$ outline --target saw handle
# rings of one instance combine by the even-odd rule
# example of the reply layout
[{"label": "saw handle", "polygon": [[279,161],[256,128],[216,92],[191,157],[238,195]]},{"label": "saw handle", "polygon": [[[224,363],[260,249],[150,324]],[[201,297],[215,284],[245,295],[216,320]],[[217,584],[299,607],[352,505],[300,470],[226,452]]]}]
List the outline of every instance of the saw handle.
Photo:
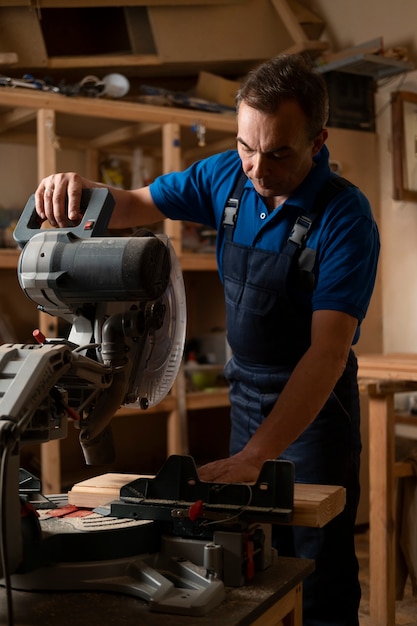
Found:
[{"label": "saw handle", "polygon": [[[94,188],[92,189],[83,189],[80,205],[82,216],[81,222],[66,229],[59,229],[63,231],[67,230],[82,239],[105,235],[107,227],[111,217],[115,202],[113,197],[108,189],[102,188]],[[13,236],[18,245],[22,248],[26,245],[30,238],[42,230],[42,223],[36,211],[35,200],[35,194],[32,194],[28,200],[15,228]]]}]

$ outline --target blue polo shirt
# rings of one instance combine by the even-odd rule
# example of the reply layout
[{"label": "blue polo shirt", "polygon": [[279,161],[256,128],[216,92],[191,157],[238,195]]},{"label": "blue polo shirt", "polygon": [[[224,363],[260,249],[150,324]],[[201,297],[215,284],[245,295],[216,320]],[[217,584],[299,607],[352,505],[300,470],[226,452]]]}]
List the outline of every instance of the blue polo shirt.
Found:
[{"label": "blue polo shirt", "polygon": [[[323,210],[313,223],[306,245],[316,251],[315,270],[316,280],[311,302],[312,310],[335,310],[347,313],[357,318],[359,325],[365,316],[374,287],[380,246],[378,230],[368,200],[358,188],[350,185],[338,193]],[[150,190],[155,204],[163,214],[172,219],[179,219],[204,224],[217,230],[217,257],[220,276],[222,278],[222,252],[224,241],[223,215],[225,204],[232,193],[241,165],[237,151],[231,150],[194,163],[185,171],[163,175],[150,185]],[[264,200],[247,180],[241,197],[239,213],[234,234],[234,241],[247,246],[278,252],[282,250],[297,217],[312,211],[317,193],[330,176],[334,176],[329,167],[329,155],[326,145],[314,159],[315,165],[299,187],[294,191],[284,204],[271,213],[267,210]]]}]

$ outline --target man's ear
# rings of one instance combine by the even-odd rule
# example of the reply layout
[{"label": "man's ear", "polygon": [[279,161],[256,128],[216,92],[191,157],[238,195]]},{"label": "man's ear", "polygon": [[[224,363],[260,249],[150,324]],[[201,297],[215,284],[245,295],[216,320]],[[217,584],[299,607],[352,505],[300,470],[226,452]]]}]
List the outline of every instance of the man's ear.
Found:
[{"label": "man's ear", "polygon": [[327,139],[328,135],[328,131],[325,127],[315,138],[313,142],[313,150],[312,152],[314,157],[317,153],[318,153],[324,144]]}]

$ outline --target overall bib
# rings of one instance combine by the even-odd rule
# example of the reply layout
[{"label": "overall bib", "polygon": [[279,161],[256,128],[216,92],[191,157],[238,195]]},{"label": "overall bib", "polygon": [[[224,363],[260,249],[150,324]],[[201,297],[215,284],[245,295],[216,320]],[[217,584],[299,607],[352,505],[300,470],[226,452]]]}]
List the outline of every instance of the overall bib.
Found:
[{"label": "overall bib", "polygon": [[[306,237],[311,224],[305,224],[306,216],[298,219],[292,235],[281,253],[252,248],[233,242],[233,233],[238,211],[231,217],[225,211],[225,237],[223,267],[228,339],[234,355],[225,367],[225,374],[230,384],[231,414],[230,455],[242,449],[272,409],[298,361],[310,345],[311,311],[311,282],[300,264],[300,253],[305,247]],[[351,350],[346,368],[323,409],[314,421],[281,457],[295,463],[296,482],[343,485],[347,491],[347,503],[343,512],[322,529],[285,526],[274,526],[275,545],[280,555],[315,559],[316,571],[304,581],[303,594],[304,626],[357,626],[360,591],[354,543],[354,526],[359,496],[360,423],[356,357]],[[328,197],[338,192],[325,190]]]}]

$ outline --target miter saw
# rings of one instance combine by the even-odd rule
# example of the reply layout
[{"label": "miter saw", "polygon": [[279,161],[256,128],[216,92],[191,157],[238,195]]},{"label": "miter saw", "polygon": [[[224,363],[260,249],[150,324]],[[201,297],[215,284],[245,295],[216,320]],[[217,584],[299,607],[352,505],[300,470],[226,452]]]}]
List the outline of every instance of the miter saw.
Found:
[{"label": "miter saw", "polygon": [[18,267],[19,282],[24,292],[45,313],[62,318],[71,324],[68,337],[51,339],[35,333],[36,342],[30,345],[10,344],[0,346],[1,561],[0,574],[7,589],[47,590],[68,589],[112,590],[135,595],[147,600],[152,610],[198,615],[206,613],[224,599],[224,585],[241,585],[251,578],[255,567],[265,567],[271,562],[270,523],[289,523],[293,508],[294,469],[290,462],[266,461],[255,485],[210,483],[201,482],[192,457],[171,456],[154,478],[143,478],[123,486],[118,499],[78,524],[59,514],[65,496],[44,496],[40,482],[19,467],[21,447],[26,443],[41,443],[66,436],[69,421],[79,428],[79,439],[87,465],[101,465],[114,460],[110,421],[120,405],[144,410],[160,402],[170,390],[180,367],[185,338],[186,312],[185,292],[179,263],[168,238],[142,230],[130,237],[114,237],[107,229],[115,201],[106,189],[83,190],[81,222],[62,229],[42,228],[36,213],[34,195],[29,200],[13,233],[22,250]]}]

